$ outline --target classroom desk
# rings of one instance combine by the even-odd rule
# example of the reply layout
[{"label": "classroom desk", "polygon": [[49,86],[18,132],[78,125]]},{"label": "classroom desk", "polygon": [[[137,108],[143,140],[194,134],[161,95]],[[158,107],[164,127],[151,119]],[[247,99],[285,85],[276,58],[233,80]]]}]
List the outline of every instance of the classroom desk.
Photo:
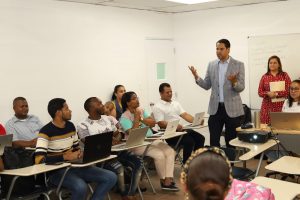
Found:
[{"label": "classroom desk", "polygon": [[[288,174],[296,175],[300,175],[300,158],[298,157],[286,156],[284,156],[279,159],[264,167],[267,169],[273,171],[275,171]],[[300,189],[299,192],[300,194]]]},{"label": "classroom desk", "polygon": [[282,129],[272,129],[266,125],[264,126],[261,127],[263,128],[255,128],[245,129],[241,129],[241,127],[236,128],[236,131],[239,132],[247,131],[247,132],[264,131],[270,131],[271,133],[271,130],[273,134],[281,134],[285,135],[283,134],[292,135],[297,135],[299,134],[300,136],[300,130],[296,130]]},{"label": "classroom desk", "polygon": [[59,197],[60,190],[65,177],[65,176],[70,169],[73,168],[80,168],[89,166],[102,162],[118,157],[115,155],[111,155],[109,156],[108,157],[97,160],[90,162],[81,164],[77,164],[67,163],[69,164],[66,169],[58,185],[56,191],[56,193]]},{"label": "classroom desk", "polygon": [[233,146],[245,148],[250,150],[246,153],[240,156],[239,159],[244,161],[248,160],[261,153],[260,159],[258,165],[256,172],[255,177],[258,175],[262,161],[263,157],[265,151],[279,143],[279,141],[278,140],[270,139],[265,143],[249,143],[238,140],[238,138],[235,138],[228,143]]},{"label": "classroom desk", "polygon": [[300,184],[293,183],[280,180],[276,179],[269,178],[263,177],[257,177],[251,181],[262,186],[270,188],[274,195],[276,200],[292,200],[296,195],[300,193]]},{"label": "classroom desk", "polygon": [[145,140],[143,144],[142,144],[131,146],[125,146],[127,145],[119,147],[112,146],[112,147],[111,151],[114,152],[116,152],[128,150],[135,148],[136,148],[144,146],[151,145],[151,143],[146,141]]},{"label": "classroom desk", "polygon": [[190,129],[195,129],[195,130],[204,128],[208,126],[208,123],[204,123],[204,124],[196,126],[183,125],[183,130]]},{"label": "classroom desk", "polygon": [[48,172],[51,171],[63,168],[66,168],[70,166],[72,164],[68,163],[61,163],[63,164],[55,165],[49,165],[43,164],[33,165],[28,167],[16,169],[6,170],[0,172],[1,175],[9,175],[14,176],[14,177],[9,188],[8,192],[6,196],[6,200],[8,200],[10,199],[13,188],[17,179],[22,176],[30,176]]}]

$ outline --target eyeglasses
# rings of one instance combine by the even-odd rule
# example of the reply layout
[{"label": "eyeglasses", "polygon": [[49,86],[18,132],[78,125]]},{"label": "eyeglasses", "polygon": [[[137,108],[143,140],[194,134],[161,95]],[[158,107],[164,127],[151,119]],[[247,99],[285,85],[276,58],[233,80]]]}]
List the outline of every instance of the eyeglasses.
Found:
[{"label": "eyeglasses", "polygon": [[290,91],[299,91],[300,89],[300,88],[296,87],[290,87]]}]

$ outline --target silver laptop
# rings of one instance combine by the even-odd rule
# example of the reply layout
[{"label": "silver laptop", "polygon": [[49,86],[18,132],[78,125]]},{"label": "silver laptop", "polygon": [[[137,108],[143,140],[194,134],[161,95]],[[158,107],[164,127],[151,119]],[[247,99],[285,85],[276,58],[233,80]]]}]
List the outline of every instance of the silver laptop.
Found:
[{"label": "silver laptop", "polygon": [[197,113],[195,114],[193,122],[190,124],[185,125],[184,127],[195,127],[201,125],[202,122],[204,118],[205,112],[199,112],[201,113]]},{"label": "silver laptop", "polygon": [[272,112],[270,113],[271,125],[272,129],[289,130],[299,130],[300,132],[300,113],[278,112]]},{"label": "silver laptop", "polygon": [[166,136],[166,135],[170,135],[175,133],[178,126],[180,120],[172,120],[174,121],[169,121],[167,124],[167,126],[165,130],[166,131],[162,131],[155,134],[149,137],[159,137],[163,135]]},{"label": "silver laptop", "polygon": [[149,128],[150,127],[143,127],[145,128],[140,128],[132,129],[129,131],[129,135],[126,141],[126,143],[119,144],[112,146],[112,149],[115,149],[126,148],[141,145],[144,143],[147,132]]},{"label": "silver laptop", "polygon": [[4,152],[4,148],[7,146],[12,146],[12,144],[13,134],[8,134],[10,135],[6,135],[0,136],[0,156],[2,156]]}]

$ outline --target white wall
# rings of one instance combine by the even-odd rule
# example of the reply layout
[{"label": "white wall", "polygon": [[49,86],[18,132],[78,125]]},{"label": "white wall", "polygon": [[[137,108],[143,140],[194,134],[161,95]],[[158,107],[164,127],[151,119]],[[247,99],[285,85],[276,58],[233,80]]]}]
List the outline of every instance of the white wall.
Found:
[{"label": "white wall", "polygon": [[[193,65],[197,67],[200,76],[204,78],[206,71],[208,62],[216,58],[215,51],[215,43],[218,39],[227,38],[231,41],[232,46],[231,51],[231,56],[244,62],[246,71],[246,88],[241,95],[244,103],[249,104],[249,84],[248,53],[248,36],[293,33],[300,33],[300,28],[299,24],[300,20],[300,1],[296,0],[290,0],[283,2],[278,2],[236,7],[217,9],[174,15],[174,38],[176,49],[176,62],[178,78],[177,88],[178,92],[178,97],[186,110],[193,113],[202,110],[207,111],[210,92],[202,89],[195,84],[191,74],[187,68],[188,65]],[[262,74],[257,75],[262,77]]]},{"label": "white wall", "polygon": [[147,95],[143,95],[147,88],[145,52],[145,37],[174,38],[176,49],[177,85],[178,98],[188,112],[194,113],[201,110],[207,110],[210,92],[197,87],[186,65],[195,65],[202,77],[204,77],[208,62],[215,58],[215,42],[222,37],[227,38],[232,42],[231,56],[245,62],[246,70],[246,88],[241,97],[245,103],[249,104],[248,53],[247,36],[291,33],[300,32],[299,20],[300,1],[297,0],[209,10],[182,14],[169,15],[143,11],[139,11],[49,0],[0,0],[0,7],[0,112],[0,122],[4,123],[13,115],[12,104],[13,97],[22,96],[27,97],[30,107],[30,112],[40,117],[45,124],[50,119],[46,110],[48,101],[54,97],[63,97],[67,100],[73,112],[73,122],[77,122],[87,115],[83,109],[83,101],[90,96],[98,96],[104,101],[108,100],[114,85],[120,83],[125,85],[127,89],[136,91],[140,97],[142,105],[148,104]]},{"label": "white wall", "polygon": [[[0,90],[0,122],[4,124],[13,115],[12,100],[17,96],[24,96],[29,101],[30,113],[37,115],[46,124],[50,119],[47,110],[47,104],[50,99],[56,97],[62,97],[66,99],[73,113],[72,121],[76,123],[87,115],[83,107],[84,100],[91,96],[98,96],[104,101],[108,100],[115,84],[124,84],[128,90],[136,91],[141,97],[147,86],[146,76],[145,43],[145,37],[154,37],[171,38],[173,33],[171,15],[142,11],[105,7],[76,3],[47,0],[0,0]],[[143,103],[148,101],[144,98],[140,98]]]}]

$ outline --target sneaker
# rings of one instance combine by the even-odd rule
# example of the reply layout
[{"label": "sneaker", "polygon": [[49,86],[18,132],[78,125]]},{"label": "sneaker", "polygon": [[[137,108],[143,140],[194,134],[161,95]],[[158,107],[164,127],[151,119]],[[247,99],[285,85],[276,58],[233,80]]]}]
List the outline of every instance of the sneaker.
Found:
[{"label": "sneaker", "polygon": [[165,184],[161,183],[161,189],[164,190],[168,191],[172,191],[176,192],[180,190],[179,189],[174,182],[174,184],[167,185],[163,185]]}]

